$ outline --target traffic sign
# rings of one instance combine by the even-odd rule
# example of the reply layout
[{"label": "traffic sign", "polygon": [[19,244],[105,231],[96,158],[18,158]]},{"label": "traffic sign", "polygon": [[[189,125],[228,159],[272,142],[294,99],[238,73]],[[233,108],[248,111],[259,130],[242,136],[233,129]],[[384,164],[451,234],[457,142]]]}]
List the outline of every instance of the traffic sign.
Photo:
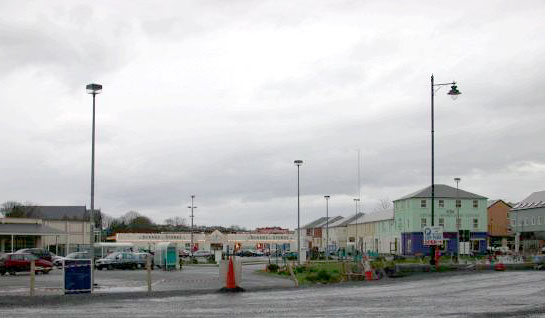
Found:
[{"label": "traffic sign", "polygon": [[442,245],[443,243],[443,228],[438,226],[439,227],[424,227],[423,232],[423,245]]}]

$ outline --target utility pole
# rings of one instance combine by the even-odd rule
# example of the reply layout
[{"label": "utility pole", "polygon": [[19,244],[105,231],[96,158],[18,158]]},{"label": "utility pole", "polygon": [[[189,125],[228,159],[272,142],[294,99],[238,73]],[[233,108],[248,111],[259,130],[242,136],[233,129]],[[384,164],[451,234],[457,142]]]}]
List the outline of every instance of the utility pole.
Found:
[{"label": "utility pole", "polygon": [[324,197],[326,201],[326,242],[325,246],[326,250],[326,259],[329,260],[329,226],[328,207],[328,202],[330,198],[330,196],[329,195],[325,195]]},{"label": "utility pole", "polygon": [[191,259],[193,259],[194,245],[194,236],[193,232],[194,224],[194,209],[198,207],[194,206],[194,201],[195,195],[191,195],[191,205],[187,207],[191,209],[191,216],[190,214],[191,221],[190,240],[191,240],[190,247],[190,253]]},{"label": "utility pole", "polygon": [[456,199],[455,204],[457,211],[456,225],[457,231],[457,258],[458,264],[460,261],[460,222],[459,207],[458,203],[459,199],[459,183],[461,180],[461,178],[457,177],[453,179],[456,183]]}]

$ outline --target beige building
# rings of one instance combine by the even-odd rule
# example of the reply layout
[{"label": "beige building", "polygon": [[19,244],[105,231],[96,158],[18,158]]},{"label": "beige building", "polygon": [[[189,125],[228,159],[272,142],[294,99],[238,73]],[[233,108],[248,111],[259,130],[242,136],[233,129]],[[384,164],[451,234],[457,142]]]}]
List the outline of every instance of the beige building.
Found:
[{"label": "beige building", "polygon": [[59,255],[65,255],[71,252],[86,249],[89,247],[91,239],[91,225],[89,221],[88,212],[84,206],[39,206],[33,208],[33,218],[0,218],[0,252],[13,252],[20,249],[27,248],[45,248]]},{"label": "beige building", "polygon": [[[219,250],[227,251],[228,246],[231,253],[234,249],[238,250],[254,250],[269,249],[274,250],[283,248],[287,250],[295,246],[296,241],[293,232],[277,234],[275,233],[222,233],[217,230],[211,233],[193,233],[193,241],[197,249],[206,251]],[[163,242],[169,242],[177,244],[179,249],[185,249],[189,250],[191,245],[191,234],[186,232],[182,233],[116,233],[116,242],[123,243],[133,243],[137,248],[150,250],[154,249],[155,244]]]}]

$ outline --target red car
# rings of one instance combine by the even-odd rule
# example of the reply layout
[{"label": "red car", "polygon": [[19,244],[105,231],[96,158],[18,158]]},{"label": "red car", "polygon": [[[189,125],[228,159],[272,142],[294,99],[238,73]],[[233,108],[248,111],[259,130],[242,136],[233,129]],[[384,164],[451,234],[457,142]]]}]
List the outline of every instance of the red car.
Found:
[{"label": "red car", "polygon": [[43,274],[47,274],[51,271],[53,267],[52,263],[46,260],[40,259],[35,256],[31,254],[23,253],[9,253],[0,256],[0,275],[4,275],[7,273],[14,275],[18,272],[29,272],[30,268],[31,260],[35,260],[35,272],[42,272]]}]

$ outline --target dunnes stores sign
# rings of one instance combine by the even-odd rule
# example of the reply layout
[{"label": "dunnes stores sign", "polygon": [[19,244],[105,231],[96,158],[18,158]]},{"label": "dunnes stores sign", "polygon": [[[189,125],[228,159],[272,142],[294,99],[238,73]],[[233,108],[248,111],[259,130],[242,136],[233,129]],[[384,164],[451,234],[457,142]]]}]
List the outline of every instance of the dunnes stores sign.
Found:
[{"label": "dunnes stores sign", "polygon": [[285,241],[290,240],[290,239],[289,235],[272,235],[270,234],[266,235],[262,235],[250,234],[248,237],[249,240],[283,240]]}]

